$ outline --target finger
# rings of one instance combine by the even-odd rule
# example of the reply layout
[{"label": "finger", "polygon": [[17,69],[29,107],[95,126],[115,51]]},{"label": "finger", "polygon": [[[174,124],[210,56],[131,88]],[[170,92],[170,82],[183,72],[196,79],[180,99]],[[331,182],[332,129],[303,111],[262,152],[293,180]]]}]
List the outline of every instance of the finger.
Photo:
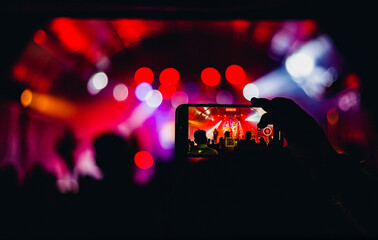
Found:
[{"label": "finger", "polygon": [[252,107],[259,107],[263,108],[267,112],[271,110],[271,104],[270,100],[269,100],[265,98],[255,98],[255,97],[251,99],[251,103]]},{"label": "finger", "polygon": [[264,114],[261,117],[260,122],[256,125],[260,128],[263,128],[267,126],[269,124],[275,124],[277,121],[276,113],[272,112],[268,112]]}]

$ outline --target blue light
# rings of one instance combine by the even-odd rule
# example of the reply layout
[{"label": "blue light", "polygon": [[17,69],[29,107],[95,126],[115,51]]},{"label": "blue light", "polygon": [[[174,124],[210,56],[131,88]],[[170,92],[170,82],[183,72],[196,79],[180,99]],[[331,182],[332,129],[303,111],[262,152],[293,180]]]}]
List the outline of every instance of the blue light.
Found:
[{"label": "blue light", "polygon": [[148,83],[144,82],[138,85],[135,90],[135,96],[141,101],[145,101],[147,98],[148,93],[153,90],[152,86]]}]

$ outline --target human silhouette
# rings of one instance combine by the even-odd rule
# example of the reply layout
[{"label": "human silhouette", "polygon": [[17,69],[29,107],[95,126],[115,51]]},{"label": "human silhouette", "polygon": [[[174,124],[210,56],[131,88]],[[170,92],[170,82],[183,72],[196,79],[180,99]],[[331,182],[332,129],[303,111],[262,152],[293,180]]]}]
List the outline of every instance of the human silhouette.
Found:
[{"label": "human silhouette", "polygon": [[214,149],[207,146],[207,141],[206,132],[203,130],[196,130],[194,134],[194,140],[197,145],[192,148],[191,149],[188,153],[189,155],[194,156],[213,156],[218,155],[218,152]]},{"label": "human silhouette", "polygon": [[377,225],[378,207],[374,204],[378,201],[377,182],[372,178],[367,177],[357,164],[347,156],[337,154],[320,127],[315,120],[291,100],[283,98],[265,99],[255,98],[251,100],[252,107],[262,107],[267,113],[263,115],[257,127],[262,128],[269,124],[273,124],[281,131],[287,142],[287,146],[278,151],[270,151],[269,145],[264,152],[259,147],[254,153],[240,154],[236,153],[220,155],[217,159],[202,160],[191,164],[184,173],[180,173],[177,187],[168,198],[167,209],[166,232],[169,237],[217,237],[226,236],[249,238],[282,238],[329,237],[334,238],[377,236]]},{"label": "human silhouette", "polygon": [[219,134],[217,129],[215,128],[214,127],[213,134],[213,139],[215,143],[217,142],[218,134]]},{"label": "human silhouette", "polygon": [[22,192],[21,195],[22,203],[18,206],[21,210],[23,218],[19,221],[24,225],[19,229],[23,229],[23,234],[28,238],[52,238],[56,232],[56,228],[59,223],[57,221],[59,212],[57,208],[57,204],[56,200],[59,193],[56,184],[56,176],[44,167],[41,162],[35,162],[26,173],[22,182],[21,188]]},{"label": "human silhouette", "polygon": [[1,224],[0,239],[14,238],[23,237],[22,232],[18,231],[22,226],[22,222],[20,222],[19,216],[23,213],[20,210],[20,205],[22,204],[20,188],[18,180],[18,175],[15,167],[8,163],[0,166],[0,195],[1,193],[0,202],[0,206],[2,206],[2,212],[0,215],[0,226]]},{"label": "human silhouette", "polygon": [[237,149],[235,149],[239,152],[253,152],[257,151],[257,145],[255,141],[255,139],[251,139],[252,136],[251,131],[246,131],[245,138],[237,145]]},{"label": "human silhouette", "polygon": [[58,179],[57,183],[59,190],[63,193],[77,193],[79,190],[75,168],[75,161],[74,152],[77,146],[77,142],[74,131],[70,127],[66,127],[63,131],[62,135],[57,139],[55,149],[56,147],[56,152],[60,155],[64,162],[67,168],[66,174],[61,178],[63,179]]},{"label": "human silhouette", "polygon": [[[343,224],[339,217],[333,224],[340,224],[337,226],[333,225],[333,229],[339,236],[344,236],[348,234],[359,237],[364,236],[378,236],[378,231],[376,227],[378,223],[378,209],[376,204],[369,204],[373,201],[378,201],[378,187],[377,182],[370,174],[366,174],[366,170],[362,170],[357,161],[353,160],[350,156],[339,154],[334,150],[324,132],[314,119],[301,108],[291,99],[278,97],[271,100],[260,98],[251,98],[251,105],[254,107],[261,107],[267,112],[261,118],[258,127],[263,128],[270,124],[274,124],[282,133],[287,142],[286,150],[280,155],[290,156],[291,162],[291,166],[295,166],[302,171],[303,177],[307,178],[321,190],[319,195],[332,200],[332,208],[342,212],[343,218],[348,220]],[[334,213],[332,216],[338,215]]]},{"label": "human silhouette", "polygon": [[105,133],[95,139],[94,143],[94,147],[96,155],[96,163],[103,173],[103,179],[97,180],[88,178],[88,177],[81,179],[80,193],[82,197],[83,217],[84,226],[80,234],[81,237],[96,238],[124,238],[147,237],[154,233],[154,221],[151,201],[152,197],[149,189],[138,186],[133,179],[133,170],[135,167],[133,160],[134,155],[139,149],[134,135],[126,139],[115,133]]}]

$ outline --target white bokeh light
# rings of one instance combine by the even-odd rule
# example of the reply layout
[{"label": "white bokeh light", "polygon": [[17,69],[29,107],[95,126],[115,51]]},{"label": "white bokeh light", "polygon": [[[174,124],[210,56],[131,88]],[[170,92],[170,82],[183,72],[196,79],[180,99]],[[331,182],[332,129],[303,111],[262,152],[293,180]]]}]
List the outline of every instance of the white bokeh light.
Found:
[{"label": "white bokeh light", "polygon": [[126,85],[121,83],[115,86],[113,90],[113,97],[118,101],[125,101],[127,99],[128,95],[128,89]]},{"label": "white bokeh light", "polygon": [[251,83],[250,83],[246,85],[243,90],[243,96],[244,96],[246,100],[250,101],[253,97],[259,97],[259,89],[255,84]]},{"label": "white bokeh light", "polygon": [[163,100],[162,94],[157,90],[152,90],[151,92],[150,90],[146,96],[146,104],[152,108],[156,108],[159,107]]},{"label": "white bokeh light", "polygon": [[315,63],[312,57],[302,52],[300,52],[292,55],[287,58],[285,62],[285,66],[288,72],[291,76],[299,78],[300,77],[306,77],[310,76],[314,69],[315,65]]},{"label": "white bokeh light", "polygon": [[175,123],[176,122],[173,121],[165,123],[159,132],[159,139],[161,146],[165,149],[172,149],[174,148],[175,138]]},{"label": "white bokeh light", "polygon": [[94,89],[100,90],[106,87],[108,83],[108,79],[107,75],[103,72],[99,72],[95,74],[90,78],[90,81],[92,81]]},{"label": "white bokeh light", "polygon": [[136,97],[141,101],[145,101],[147,98],[147,94],[152,91],[152,87],[149,83],[143,82],[136,87],[135,92]]}]

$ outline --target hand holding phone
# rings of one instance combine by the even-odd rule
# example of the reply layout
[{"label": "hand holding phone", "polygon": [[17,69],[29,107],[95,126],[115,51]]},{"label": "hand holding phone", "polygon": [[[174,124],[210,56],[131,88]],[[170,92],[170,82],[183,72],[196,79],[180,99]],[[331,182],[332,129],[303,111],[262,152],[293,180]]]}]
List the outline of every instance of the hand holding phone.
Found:
[{"label": "hand holding phone", "polygon": [[260,107],[267,112],[262,116],[258,126],[263,127],[269,124],[274,124],[282,133],[288,145],[287,146],[290,152],[295,156],[302,159],[315,159],[318,165],[322,161],[328,158],[333,158],[336,154],[324,132],[314,119],[292,100],[286,98],[278,97],[271,100],[263,98],[251,98],[251,105],[254,107]]}]

